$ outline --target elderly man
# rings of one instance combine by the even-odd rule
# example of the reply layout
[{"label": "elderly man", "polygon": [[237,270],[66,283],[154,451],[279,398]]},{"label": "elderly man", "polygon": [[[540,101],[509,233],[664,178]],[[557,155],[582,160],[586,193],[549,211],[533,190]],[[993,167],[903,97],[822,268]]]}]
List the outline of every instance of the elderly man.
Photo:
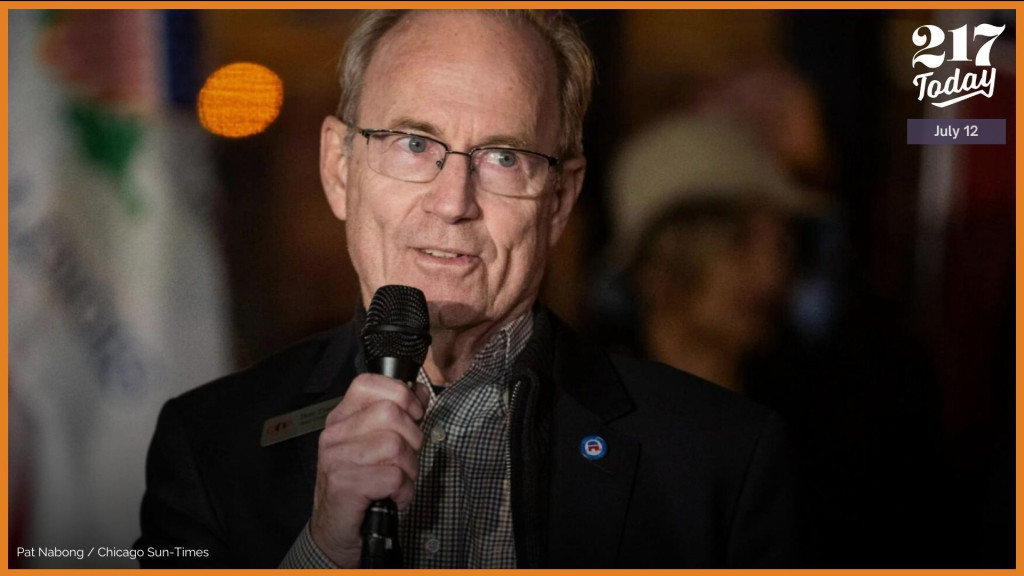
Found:
[{"label": "elderly man", "polygon": [[[362,318],[323,336],[314,337],[245,371],[171,400],[162,413],[151,450],[142,513],[142,566],[299,567],[357,567],[360,553],[360,525],[371,501],[392,498],[400,509],[399,538],[406,567],[450,568],[763,566],[792,563],[795,540],[791,484],[777,420],[771,413],[703,381],[660,365],[609,355],[582,342],[536,301],[546,257],[564,228],[583,183],[582,124],[592,85],[592,60],[571,20],[556,12],[431,12],[371,12],[352,35],[343,61],[340,113],[324,121],[321,136],[321,178],[331,209],[344,222],[364,306],[382,285],[401,284],[422,289],[428,303],[432,343],[416,386],[368,373],[358,337]],[[341,397],[321,430],[262,447],[259,439],[269,418]]]}]

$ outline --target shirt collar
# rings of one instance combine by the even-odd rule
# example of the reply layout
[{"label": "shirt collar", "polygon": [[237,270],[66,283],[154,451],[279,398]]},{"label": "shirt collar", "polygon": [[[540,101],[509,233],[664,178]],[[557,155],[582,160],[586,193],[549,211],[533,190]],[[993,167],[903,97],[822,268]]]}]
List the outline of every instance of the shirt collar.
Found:
[{"label": "shirt collar", "polygon": [[[499,329],[474,356],[469,371],[448,386],[455,386],[465,382],[495,382],[504,384],[504,376],[508,374],[513,364],[525,347],[533,331],[533,310],[528,310]],[[428,385],[432,384],[425,370],[421,368],[418,380]],[[434,393],[431,387],[431,396],[433,399]]]}]

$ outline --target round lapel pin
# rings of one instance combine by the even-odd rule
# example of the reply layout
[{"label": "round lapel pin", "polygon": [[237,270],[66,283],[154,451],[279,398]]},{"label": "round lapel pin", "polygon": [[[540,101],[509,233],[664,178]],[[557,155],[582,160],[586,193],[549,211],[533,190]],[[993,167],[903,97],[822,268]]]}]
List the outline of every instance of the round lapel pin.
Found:
[{"label": "round lapel pin", "polygon": [[597,460],[603,458],[607,452],[607,446],[603,438],[597,435],[589,435],[582,440],[580,446],[580,450],[583,457],[589,460]]}]

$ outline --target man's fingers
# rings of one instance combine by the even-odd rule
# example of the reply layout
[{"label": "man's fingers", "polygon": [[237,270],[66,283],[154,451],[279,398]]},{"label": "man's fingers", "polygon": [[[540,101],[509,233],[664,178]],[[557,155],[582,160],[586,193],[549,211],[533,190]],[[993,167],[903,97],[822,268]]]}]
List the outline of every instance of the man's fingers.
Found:
[{"label": "man's fingers", "polygon": [[327,426],[361,411],[374,403],[385,400],[395,404],[409,414],[414,421],[418,421],[424,416],[426,403],[403,382],[375,374],[363,373],[353,380],[342,402],[329,413],[326,423]]},{"label": "man's fingers", "polygon": [[357,503],[355,506],[342,506],[340,510],[353,510],[352,518],[357,524],[371,501],[392,498],[401,508],[411,502],[415,481],[402,467],[391,465],[365,466],[353,466],[343,462],[333,464],[329,463],[322,467],[317,479],[321,506],[349,502]]},{"label": "man's fingers", "polygon": [[408,413],[389,401],[379,401],[368,406],[363,410],[328,425],[321,433],[319,442],[321,451],[335,444],[366,436],[377,432],[390,431],[400,435],[413,451],[417,452],[421,449],[423,442],[422,432]]},{"label": "man's fingers", "polygon": [[360,538],[358,530],[365,512],[371,501],[392,498],[400,509],[407,507],[412,501],[418,469],[417,453],[423,445],[423,435],[417,423],[423,418],[430,392],[423,384],[409,388],[405,383],[376,374],[362,374],[353,380],[341,403],[331,411],[319,439],[318,468],[311,531],[315,542],[343,567],[357,566]]},{"label": "man's fingers", "polygon": [[418,474],[418,463],[415,450],[400,434],[389,430],[385,430],[372,433],[352,441],[340,443],[330,448],[330,452],[323,456],[331,458],[335,458],[361,466],[368,467],[392,465],[401,468],[406,475],[414,480]]},{"label": "man's fingers", "polygon": [[[413,386],[413,392],[419,402],[424,409],[429,406],[431,394],[428,383],[416,381]],[[415,419],[418,422],[423,417]]]}]

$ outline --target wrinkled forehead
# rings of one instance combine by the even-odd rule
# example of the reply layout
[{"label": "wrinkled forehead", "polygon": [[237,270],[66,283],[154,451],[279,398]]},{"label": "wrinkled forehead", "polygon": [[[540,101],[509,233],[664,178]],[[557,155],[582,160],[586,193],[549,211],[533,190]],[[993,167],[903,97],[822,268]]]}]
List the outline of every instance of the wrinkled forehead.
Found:
[{"label": "wrinkled forehead", "polygon": [[557,139],[558,101],[558,79],[553,54],[541,35],[528,24],[516,22],[506,17],[479,12],[427,11],[411,13],[384,36],[375,51],[365,75],[360,115],[416,116],[430,113],[429,106],[465,109],[469,115],[475,111],[498,113],[506,119],[532,125],[537,139],[546,138],[550,130]]},{"label": "wrinkled forehead", "polygon": [[508,73],[514,73],[537,88],[557,85],[557,73],[552,52],[539,32],[526,22],[487,11],[413,11],[385,34],[371,60],[367,74],[386,74],[393,69],[410,63],[411,56],[458,63],[499,65]]}]

